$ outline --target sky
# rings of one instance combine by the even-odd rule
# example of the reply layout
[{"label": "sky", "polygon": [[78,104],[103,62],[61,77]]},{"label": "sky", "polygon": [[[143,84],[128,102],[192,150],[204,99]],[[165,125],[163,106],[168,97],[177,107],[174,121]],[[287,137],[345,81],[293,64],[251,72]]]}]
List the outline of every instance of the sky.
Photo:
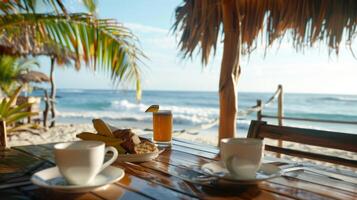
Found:
[{"label": "sky", "polygon": [[[142,90],[217,91],[223,44],[218,44],[218,50],[215,57],[211,57],[209,64],[204,67],[200,62],[200,56],[198,55],[191,59],[182,59],[182,55],[177,46],[179,38],[169,30],[174,22],[174,12],[176,7],[181,4],[181,0],[103,0],[98,2],[98,14],[100,18],[113,18],[122,23],[132,31],[140,39],[140,46],[148,59],[144,61],[145,65],[140,66],[143,70]],[[238,83],[238,91],[251,92],[274,92],[278,84],[282,84],[285,92],[296,93],[310,93],[357,94],[357,58],[353,57],[351,52],[342,44],[339,56],[329,55],[326,47],[321,45],[301,52],[296,52],[288,41],[284,40],[280,47],[273,46],[264,57],[264,44],[248,57],[243,57],[241,61],[242,73]],[[115,89],[107,75],[85,69],[78,72],[69,67],[64,68],[56,68],[55,77],[58,88],[99,89]],[[50,61],[41,59],[42,70],[48,74]],[[72,0],[66,0],[72,4],[71,11],[78,11],[78,1]],[[135,89],[130,85],[123,85],[119,88],[128,89]],[[357,42],[355,42],[353,48],[357,55]]]}]

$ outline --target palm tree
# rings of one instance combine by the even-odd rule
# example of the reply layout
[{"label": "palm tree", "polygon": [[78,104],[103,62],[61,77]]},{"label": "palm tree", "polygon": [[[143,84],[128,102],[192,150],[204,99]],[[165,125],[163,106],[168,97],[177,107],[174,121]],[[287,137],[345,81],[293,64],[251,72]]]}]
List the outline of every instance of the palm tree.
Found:
[{"label": "palm tree", "polygon": [[[61,0],[44,0],[40,1],[32,0],[0,1],[0,27],[2,31],[0,34],[0,53],[14,55],[47,55],[59,59],[63,49],[70,53],[74,58],[76,69],[80,69],[81,60],[85,62],[89,68],[105,72],[109,74],[114,84],[118,84],[123,81],[136,83],[137,96],[139,99],[141,95],[140,80],[140,70],[138,66],[140,59],[145,56],[137,46],[137,38],[125,27],[112,19],[99,19],[90,13],[69,13],[63,4]],[[84,3],[92,13],[95,9],[95,4],[90,0],[83,0]],[[48,13],[40,13],[37,6],[40,2],[50,10]]]},{"label": "palm tree", "polygon": [[[140,100],[141,96],[140,71],[138,64],[141,58],[145,57],[141,51],[137,46],[137,38],[125,27],[112,19],[98,19],[93,14],[96,8],[94,1],[90,0],[83,0],[84,5],[89,9],[90,13],[69,13],[61,0],[44,0],[40,1],[30,0],[19,0],[15,1],[4,1],[0,2],[0,27],[3,31],[0,35],[0,53],[14,55],[30,55],[34,56],[43,55],[51,56],[51,103],[55,99],[55,87],[53,77],[55,60],[58,64],[70,60],[74,61],[76,69],[79,70],[81,66],[81,61],[85,62],[89,68],[108,73],[116,86],[121,82],[136,83],[137,99]],[[53,10],[47,13],[42,13],[38,12],[36,3],[40,3]],[[52,116],[55,117],[54,108],[54,104],[52,103]]]},{"label": "palm tree", "polygon": [[21,81],[17,78],[21,75],[25,73],[30,69],[36,67],[34,66],[38,67],[39,65],[36,60],[32,59],[23,59],[11,56],[4,55],[0,55],[0,87],[1,91],[7,95],[5,96],[11,96],[14,92],[17,87],[21,84]]}]

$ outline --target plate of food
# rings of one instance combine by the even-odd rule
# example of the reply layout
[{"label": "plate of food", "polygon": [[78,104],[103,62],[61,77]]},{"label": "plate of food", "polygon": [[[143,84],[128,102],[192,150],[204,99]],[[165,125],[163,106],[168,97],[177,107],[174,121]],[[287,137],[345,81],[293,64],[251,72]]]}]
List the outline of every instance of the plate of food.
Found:
[{"label": "plate of food", "polygon": [[141,137],[135,133],[132,129],[120,129],[110,125],[100,119],[92,119],[93,125],[97,133],[84,132],[77,134],[77,137],[83,140],[95,140],[104,142],[107,146],[111,146],[115,147],[118,151],[119,155],[118,156],[117,161],[122,162],[144,162],[152,160],[156,158],[164,150],[159,150],[156,144],[155,144],[150,140],[146,138]]}]

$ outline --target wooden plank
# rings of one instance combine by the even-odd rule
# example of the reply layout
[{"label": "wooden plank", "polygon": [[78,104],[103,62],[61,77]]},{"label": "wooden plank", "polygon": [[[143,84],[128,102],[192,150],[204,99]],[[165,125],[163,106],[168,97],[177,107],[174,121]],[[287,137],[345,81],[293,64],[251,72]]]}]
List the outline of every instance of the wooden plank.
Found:
[{"label": "wooden plank", "polygon": [[351,160],[343,158],[332,156],[302,151],[291,149],[279,147],[277,147],[269,145],[265,145],[265,150],[275,152],[284,154],[292,156],[308,158],[309,159],[318,160],[322,161],[327,162],[353,167],[357,167],[357,161],[355,160]]},{"label": "wooden plank", "polygon": [[129,172],[125,174],[125,175],[120,181],[116,183],[120,186],[132,191],[146,196],[155,199],[194,199],[193,197],[180,193],[163,186],[140,178],[132,175]]},{"label": "wooden plank", "polygon": [[197,156],[213,159],[218,159],[217,154],[210,153],[198,150],[185,147],[179,146],[172,146],[171,149],[177,151],[183,152]]},{"label": "wooden plank", "polygon": [[101,200],[105,199],[92,193],[64,193],[58,192],[51,190],[39,188],[39,189],[31,191],[34,193],[34,199],[45,200],[51,199],[52,200],[61,200],[65,199],[78,200]]},{"label": "wooden plank", "polygon": [[0,151],[0,155],[1,159],[0,160],[0,175],[1,177],[8,176],[12,173],[16,173],[24,171],[25,169],[34,165],[40,161],[41,160],[32,157],[24,153],[17,151],[13,149],[5,149],[7,150],[2,150]]},{"label": "wooden plank", "polygon": [[199,195],[195,189],[194,189],[188,184],[179,178],[160,173],[147,167],[132,163],[116,163],[116,166],[121,166],[119,167],[125,168],[126,172],[137,177],[139,177],[147,181],[153,182],[153,183],[161,185],[170,189],[198,199]]},{"label": "wooden plank", "polygon": [[26,146],[21,146],[13,147],[13,149],[15,149],[19,151],[21,151],[28,154],[38,158],[41,159],[46,160],[54,164],[55,163],[54,158],[53,150],[43,147],[45,146],[39,145],[30,145]]},{"label": "wooden plank", "polygon": [[192,143],[182,142],[184,141],[174,139],[173,142],[173,146],[177,146],[186,147],[191,149],[200,150],[200,151],[214,154],[218,154],[219,153],[219,149],[215,146],[210,146],[206,145],[202,146],[201,145],[200,143]]},{"label": "wooden plank", "polygon": [[[190,173],[191,169],[186,168],[183,166],[178,166],[170,165],[166,163],[154,162],[146,162],[139,165],[151,170],[150,171],[154,170],[153,175],[156,176],[160,173],[160,176],[166,176],[171,178],[169,179],[178,179],[178,181],[175,181],[175,184],[179,183],[179,186],[183,184],[191,188],[189,189],[196,192],[194,193],[201,199],[261,199],[289,199],[285,195],[279,194],[263,191],[258,188],[254,186],[244,186],[231,188],[215,186],[216,187],[202,186],[190,183],[181,179],[183,173],[184,174]],[[175,188],[181,191],[184,187]]]},{"label": "wooden plank", "polygon": [[[218,186],[211,187],[195,185],[182,180],[180,180],[193,187],[190,188],[195,188],[198,195],[200,195],[199,197],[203,199],[217,198],[232,199],[238,198],[249,199],[284,199],[295,198],[286,196],[286,194],[281,194],[268,191],[261,190],[260,188],[256,188],[256,186],[243,186],[231,188],[222,187]],[[190,174],[192,170],[182,165],[178,166],[160,162],[146,162],[139,165],[158,171],[162,174],[167,174],[167,176],[174,176],[179,178],[186,174]]]},{"label": "wooden plank", "polygon": [[327,131],[308,129],[289,127],[282,127],[271,125],[261,125],[259,136],[265,138],[277,139],[305,144],[337,149],[349,151],[353,152],[357,152],[357,135],[343,133],[337,132]]},{"label": "wooden plank", "polygon": [[210,162],[213,160],[212,159],[201,157],[191,154],[180,151],[174,150],[166,150],[157,158],[154,160],[174,165],[178,166],[181,165],[185,166],[198,165],[202,165],[205,163]]},{"label": "wooden plank", "polygon": [[[284,186],[284,188],[287,186],[291,193],[292,194],[294,194],[292,191],[297,191],[295,194],[299,194],[295,197],[305,199],[316,199],[312,196],[320,196],[320,198],[342,199],[346,200],[351,199],[351,200],[356,198],[357,194],[355,193],[348,193],[332,187],[327,187],[322,185],[310,183],[310,182],[300,180],[300,179],[284,177],[278,177],[267,182],[267,184],[269,183],[273,183],[278,184],[281,186],[279,187]],[[275,191],[279,191],[279,190],[275,184],[274,189]],[[307,195],[313,195],[309,197]],[[298,195],[303,195],[299,197]],[[306,196],[303,198],[301,197]]]},{"label": "wooden plank", "polygon": [[217,153],[219,152],[219,148],[216,146],[203,143],[200,143],[188,140],[187,139],[173,138],[173,143],[175,144],[179,144],[179,143],[174,143],[176,142],[180,142],[181,145],[183,143],[184,143],[191,146],[191,147],[193,146],[198,147],[203,150],[206,151],[213,153]]},{"label": "wooden plank", "polygon": [[[309,118],[303,118],[293,117],[289,117],[284,116],[284,117],[280,118],[286,120],[303,121],[316,122],[327,123],[344,124],[357,125],[357,121],[350,121],[332,120],[319,119]],[[266,118],[275,119],[279,118],[277,116],[267,115],[262,115],[262,118]]]},{"label": "wooden plank", "polygon": [[357,193],[357,185],[352,183],[350,183],[343,181],[330,178],[326,177],[326,176],[314,174],[307,171],[302,171],[304,172],[290,173],[289,173],[291,177],[299,180],[309,182],[315,184],[321,185],[338,189],[342,192],[348,192],[349,195],[354,195],[352,194]]}]

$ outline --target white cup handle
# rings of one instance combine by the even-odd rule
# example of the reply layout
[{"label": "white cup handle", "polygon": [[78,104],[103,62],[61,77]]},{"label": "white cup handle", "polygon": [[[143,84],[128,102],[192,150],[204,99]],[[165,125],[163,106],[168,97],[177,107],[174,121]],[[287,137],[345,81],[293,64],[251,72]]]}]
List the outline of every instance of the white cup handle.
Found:
[{"label": "white cup handle", "polygon": [[232,166],[233,159],[236,157],[233,155],[232,155],[227,158],[225,164],[226,162],[226,167],[230,173],[236,174],[235,173],[234,168]]},{"label": "white cup handle", "polygon": [[112,158],[108,160],[108,161],[103,164],[100,171],[102,171],[103,170],[114,162],[115,162],[118,156],[118,152],[117,149],[111,146],[109,146],[105,148],[105,154],[106,154],[111,151],[113,154]]}]

